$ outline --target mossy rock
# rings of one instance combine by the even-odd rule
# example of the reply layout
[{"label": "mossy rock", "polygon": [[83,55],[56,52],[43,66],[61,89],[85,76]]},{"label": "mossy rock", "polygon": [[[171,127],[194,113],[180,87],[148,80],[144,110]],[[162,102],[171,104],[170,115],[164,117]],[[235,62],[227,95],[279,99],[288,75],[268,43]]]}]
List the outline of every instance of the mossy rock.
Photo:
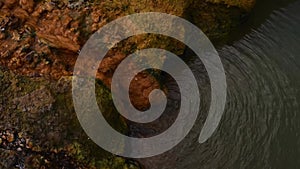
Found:
[{"label": "mossy rock", "polygon": [[[78,121],[73,107],[71,91],[71,81],[72,77],[64,77],[57,81],[41,78],[30,78],[22,76],[18,76],[7,70],[0,68],[0,83],[1,99],[0,106],[1,110],[0,121],[0,132],[7,130],[13,131],[20,134],[8,142],[1,140],[0,147],[0,151],[4,153],[9,150],[15,152],[13,160],[21,158],[25,164],[26,168],[38,168],[44,166],[47,168],[55,168],[68,167],[97,168],[111,164],[111,168],[117,164],[113,163],[106,163],[115,158],[113,155],[103,150],[90,140],[81,127]],[[106,119],[111,122],[113,127],[117,130],[123,133],[127,132],[127,125],[117,112],[112,103],[112,99],[109,90],[100,83],[96,83],[96,93],[98,102],[104,110]],[[26,139],[26,147],[19,147],[19,140]],[[116,168],[130,166],[123,160]],[[6,162],[5,165],[11,164]],[[13,161],[12,164],[17,165]]]}]

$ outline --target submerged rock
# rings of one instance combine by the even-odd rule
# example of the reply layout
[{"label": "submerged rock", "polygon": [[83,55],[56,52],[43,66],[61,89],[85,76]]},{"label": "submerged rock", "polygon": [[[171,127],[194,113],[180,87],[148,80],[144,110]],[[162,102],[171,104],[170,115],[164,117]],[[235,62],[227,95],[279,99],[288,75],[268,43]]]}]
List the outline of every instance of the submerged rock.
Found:
[{"label": "submerged rock", "polygon": [[209,38],[214,44],[219,45],[226,43],[230,37],[230,33],[238,28],[247,18],[250,13],[251,9],[254,7],[256,0],[207,0],[201,3],[198,1],[191,1],[187,9],[189,10],[188,15],[189,15],[188,19],[193,23],[199,27]]},{"label": "submerged rock", "polygon": [[237,7],[243,10],[250,11],[251,11],[251,8],[252,10],[256,2],[256,0],[206,0],[207,2],[211,2],[217,4],[222,4],[222,3],[228,6],[229,7]]}]

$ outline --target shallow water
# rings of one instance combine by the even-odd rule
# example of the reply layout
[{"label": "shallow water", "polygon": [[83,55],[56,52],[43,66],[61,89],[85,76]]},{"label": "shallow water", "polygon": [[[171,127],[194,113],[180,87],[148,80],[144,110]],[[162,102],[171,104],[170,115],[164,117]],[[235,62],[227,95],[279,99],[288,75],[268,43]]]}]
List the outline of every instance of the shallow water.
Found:
[{"label": "shallow water", "polygon": [[[274,12],[263,25],[232,45],[219,49],[219,53],[226,72],[228,89],[228,95],[226,107],[220,125],[211,138],[202,145],[197,142],[202,125],[206,117],[205,111],[209,105],[209,97],[207,97],[208,88],[204,85],[200,85],[201,93],[204,93],[202,100],[201,114],[195,126],[186,139],[171,151],[159,156],[147,159],[140,160],[146,167],[151,169],[158,168],[200,169],[223,168],[260,168],[269,169],[282,168],[295,169],[300,167],[300,120],[299,107],[300,95],[299,91],[300,81],[300,0],[282,9]],[[201,63],[197,61],[190,62],[190,67],[195,68],[201,66]],[[201,83],[205,83],[202,78]]]}]

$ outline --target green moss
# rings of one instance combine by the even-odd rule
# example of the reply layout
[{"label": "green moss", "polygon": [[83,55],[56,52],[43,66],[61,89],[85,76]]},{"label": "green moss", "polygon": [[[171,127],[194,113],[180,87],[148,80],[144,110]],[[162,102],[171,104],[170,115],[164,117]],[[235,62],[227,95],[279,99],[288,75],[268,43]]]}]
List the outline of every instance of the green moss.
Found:
[{"label": "green moss", "polygon": [[[21,132],[32,141],[33,146],[29,149],[48,160],[49,166],[63,165],[55,162],[55,155],[59,156],[59,152],[66,152],[68,156],[65,158],[69,164],[71,159],[75,161],[71,162],[83,166],[87,166],[88,168],[99,167],[102,161],[108,161],[113,158],[113,155],[105,151],[99,147],[91,140],[88,137],[82,129],[79,123],[74,110],[72,101],[71,84],[71,77],[65,77],[58,81],[53,81],[42,78],[34,79],[22,76],[17,76],[10,72],[3,70],[0,66],[0,84],[1,98],[3,98],[0,103],[1,111],[1,117],[0,126],[14,126],[17,131]],[[127,125],[117,112],[113,105],[111,95],[108,89],[100,83],[96,83],[96,92],[97,98],[105,112],[104,116],[113,124],[111,125],[121,132],[127,133]],[[55,98],[53,104],[50,109],[45,109],[34,101],[33,105],[31,99],[26,100],[26,97],[40,98],[43,104],[46,98],[40,97],[45,95],[38,95],[43,92],[40,90],[47,90],[51,91],[51,97]],[[26,107],[27,104],[31,106],[31,110],[18,110],[19,105],[14,105],[14,101],[17,97]],[[125,162],[123,163],[116,161],[120,165],[126,166]],[[53,154],[53,157],[43,156],[47,154]],[[31,164],[26,164],[29,169]],[[45,162],[39,160],[41,164]],[[33,114],[33,108],[35,111]]]}]

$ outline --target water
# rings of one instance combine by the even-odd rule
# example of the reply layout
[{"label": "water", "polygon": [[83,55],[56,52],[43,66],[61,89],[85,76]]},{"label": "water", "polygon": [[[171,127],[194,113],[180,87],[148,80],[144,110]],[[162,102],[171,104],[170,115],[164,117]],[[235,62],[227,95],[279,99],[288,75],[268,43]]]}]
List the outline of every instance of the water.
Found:
[{"label": "water", "polygon": [[266,18],[268,18],[273,11],[278,9],[283,8],[296,1],[297,0],[258,0],[255,5],[254,9],[251,10],[250,14],[245,21],[245,22],[231,32],[230,35],[229,43],[233,41],[239,40],[242,36],[243,38],[245,34],[250,34],[253,29],[257,29],[259,26],[265,22]]},{"label": "water", "polygon": [[[300,23],[300,0],[285,8],[274,12],[266,22],[259,28],[253,31],[242,39],[230,46],[222,47],[219,51],[226,72],[228,87],[228,96],[226,108],[220,124],[217,130],[211,138],[205,144],[198,144],[197,141],[200,131],[206,116],[204,112],[208,106],[209,98],[204,102],[198,122],[185,140],[171,151],[159,156],[148,159],[139,160],[148,168],[155,169],[169,168],[188,169],[210,169],[214,168],[231,169],[258,169],[262,168],[267,169],[279,169],[283,168],[294,169],[300,168],[300,97]],[[196,61],[191,64],[191,67],[198,67],[201,63]],[[205,92],[210,91],[205,87],[201,89],[205,99]]]}]

